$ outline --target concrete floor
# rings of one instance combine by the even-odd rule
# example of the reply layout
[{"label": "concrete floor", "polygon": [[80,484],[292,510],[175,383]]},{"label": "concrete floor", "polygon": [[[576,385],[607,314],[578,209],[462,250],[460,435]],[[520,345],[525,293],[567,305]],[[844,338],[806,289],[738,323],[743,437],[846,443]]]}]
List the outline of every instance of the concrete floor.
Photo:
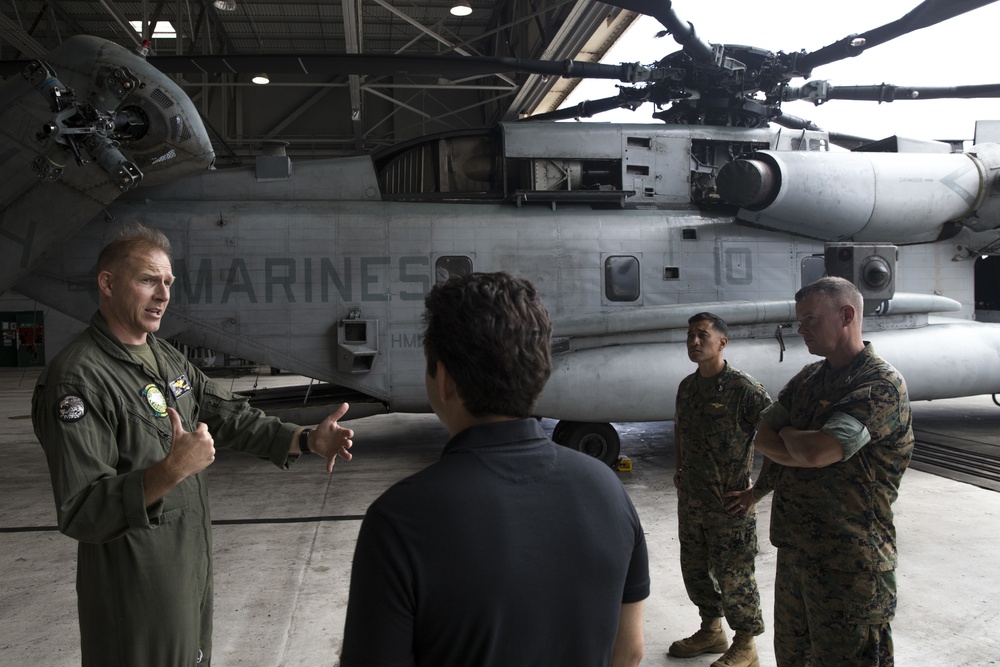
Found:
[{"label": "concrete floor", "polygon": [[[215,530],[215,667],[313,667],[338,664],[353,547],[363,513],[371,501],[391,483],[435,461],[447,435],[433,415],[390,415],[354,421],[356,459],[327,477],[318,458],[303,461],[287,474],[251,458],[222,452],[210,470]],[[898,614],[893,626],[898,664],[907,666],[1000,665],[999,611],[1000,494],[911,469],[905,476],[896,511],[900,557]],[[76,543],[54,531],[55,517],[45,460],[31,430],[28,404],[38,370],[0,369],[0,594],[0,665],[72,666],[80,664],[74,587]],[[646,665],[710,665],[715,656],[678,660],[664,656],[670,642],[693,631],[699,621],[681,586],[676,535],[676,497],[670,481],[673,473],[672,422],[620,425],[624,453],[633,459],[634,471],[619,474],[635,502],[647,533],[653,589],[645,614]],[[957,425],[972,420],[1000,434],[1000,410],[986,397],[914,405],[918,423],[923,409],[939,420],[953,414]],[[767,625],[772,618],[775,552],[766,539],[770,502],[760,504],[761,551],[757,572]],[[763,667],[774,666],[770,628],[757,642]],[[291,380],[283,376],[233,380],[236,388],[257,382],[263,388]]]}]

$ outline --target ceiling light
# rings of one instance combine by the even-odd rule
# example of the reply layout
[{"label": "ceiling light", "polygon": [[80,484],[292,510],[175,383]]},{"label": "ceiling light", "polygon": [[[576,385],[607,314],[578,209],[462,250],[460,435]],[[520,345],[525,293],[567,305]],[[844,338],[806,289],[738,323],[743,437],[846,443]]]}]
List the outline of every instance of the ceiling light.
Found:
[{"label": "ceiling light", "polygon": [[259,73],[254,75],[251,79],[253,83],[260,85],[264,85],[269,84],[269,76],[265,73]]},{"label": "ceiling light", "polygon": [[462,17],[470,15],[473,12],[468,0],[457,0],[450,10],[450,14]]},{"label": "ceiling light", "polygon": [[234,11],[236,8],[236,0],[214,0],[213,5],[216,9],[223,11]]}]

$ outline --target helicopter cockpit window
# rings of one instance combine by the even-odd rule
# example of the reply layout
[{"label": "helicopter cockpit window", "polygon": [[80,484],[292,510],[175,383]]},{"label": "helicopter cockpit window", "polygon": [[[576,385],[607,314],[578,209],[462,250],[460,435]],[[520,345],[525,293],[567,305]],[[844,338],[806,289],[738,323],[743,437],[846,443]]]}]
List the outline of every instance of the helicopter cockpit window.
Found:
[{"label": "helicopter cockpit window", "polygon": [[466,275],[473,271],[472,261],[471,258],[464,256],[443,256],[438,258],[435,264],[435,283],[440,284],[445,282],[452,277]]},{"label": "helicopter cockpit window", "polygon": [[604,264],[605,280],[605,296],[609,301],[628,302],[638,300],[640,293],[639,261],[635,256],[611,256],[606,259]]}]

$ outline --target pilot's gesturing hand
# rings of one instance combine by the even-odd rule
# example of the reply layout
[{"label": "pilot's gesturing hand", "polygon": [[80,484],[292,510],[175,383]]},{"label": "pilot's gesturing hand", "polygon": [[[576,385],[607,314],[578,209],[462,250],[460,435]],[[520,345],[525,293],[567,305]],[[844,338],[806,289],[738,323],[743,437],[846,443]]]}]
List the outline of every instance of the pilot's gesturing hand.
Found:
[{"label": "pilot's gesturing hand", "polygon": [[185,430],[179,414],[172,408],[166,408],[172,427],[172,438],[169,452],[163,459],[146,470],[143,477],[144,497],[147,507],[153,504],[188,477],[202,471],[214,462],[215,458],[214,440],[205,423],[199,422],[194,431],[189,432]]},{"label": "pilot's gesturing hand", "polygon": [[327,472],[332,473],[338,456],[349,462],[353,457],[349,450],[353,445],[354,430],[339,426],[338,420],[344,416],[350,407],[347,403],[343,403],[338,409],[329,415],[314,429],[306,434],[309,450],[327,459]]},{"label": "pilot's gesturing hand", "polygon": [[171,448],[166,458],[179,475],[185,478],[207,468],[215,459],[214,440],[205,423],[199,422],[194,431],[189,432],[184,429],[180,416],[173,408],[168,407],[167,411],[172,427],[173,435],[171,443]]}]

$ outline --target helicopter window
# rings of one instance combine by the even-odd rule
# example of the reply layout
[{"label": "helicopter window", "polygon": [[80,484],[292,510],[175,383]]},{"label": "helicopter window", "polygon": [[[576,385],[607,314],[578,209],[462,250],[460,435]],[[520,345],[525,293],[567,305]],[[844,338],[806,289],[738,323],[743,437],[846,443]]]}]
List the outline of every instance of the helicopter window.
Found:
[{"label": "helicopter window", "polygon": [[802,258],[800,267],[801,271],[801,285],[804,286],[812,283],[826,275],[825,258],[823,255],[813,255]]},{"label": "helicopter window", "polygon": [[637,258],[633,256],[611,256],[606,259],[604,267],[605,275],[605,296],[610,301],[634,301],[639,298],[640,290],[639,263]]},{"label": "helicopter window", "polygon": [[435,281],[437,285],[446,282],[450,277],[466,275],[472,272],[473,267],[471,258],[464,256],[443,256],[438,258],[435,264]]},{"label": "helicopter window", "polygon": [[693,228],[686,228],[682,230],[682,240],[697,240],[697,230]]}]

